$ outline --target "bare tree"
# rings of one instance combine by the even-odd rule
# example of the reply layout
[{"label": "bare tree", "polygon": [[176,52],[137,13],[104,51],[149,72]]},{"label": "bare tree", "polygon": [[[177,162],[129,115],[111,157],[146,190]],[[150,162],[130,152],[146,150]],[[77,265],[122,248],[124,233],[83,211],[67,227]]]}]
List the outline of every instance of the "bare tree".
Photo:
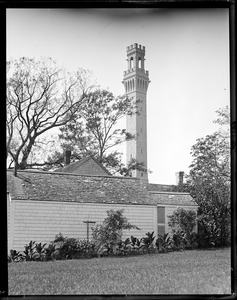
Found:
[{"label": "bare tree", "polygon": [[65,125],[70,121],[86,99],[85,95],[91,91],[93,84],[89,85],[90,77],[90,72],[81,69],[75,73],[67,73],[62,69],[58,68],[52,59],[45,59],[41,61],[36,61],[35,59],[21,58],[22,59],[7,62],[7,153],[9,153],[15,163],[16,167],[24,170],[28,165],[27,161],[33,148],[40,136],[42,137],[45,133],[54,128]]}]

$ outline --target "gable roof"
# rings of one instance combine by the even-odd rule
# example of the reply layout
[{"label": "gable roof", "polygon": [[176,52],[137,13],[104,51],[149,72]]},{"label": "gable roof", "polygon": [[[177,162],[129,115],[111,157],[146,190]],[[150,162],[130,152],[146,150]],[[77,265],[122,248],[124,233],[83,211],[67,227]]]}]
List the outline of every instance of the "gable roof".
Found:
[{"label": "gable roof", "polygon": [[110,175],[112,174],[92,155],[90,155],[78,161],[65,166],[59,169],[55,170],[55,172],[71,173],[75,174],[88,175]]}]

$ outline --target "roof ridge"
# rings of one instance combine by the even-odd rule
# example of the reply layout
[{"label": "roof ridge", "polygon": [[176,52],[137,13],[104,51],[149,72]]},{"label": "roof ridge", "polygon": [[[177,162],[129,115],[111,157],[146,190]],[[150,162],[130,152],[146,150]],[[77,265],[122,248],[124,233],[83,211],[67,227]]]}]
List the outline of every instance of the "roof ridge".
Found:
[{"label": "roof ridge", "polygon": [[[28,169],[24,169],[26,170],[20,170],[16,171],[21,173],[24,172],[30,173],[43,174],[60,175],[76,176],[81,177],[106,177],[111,178],[124,179],[128,180],[129,179],[137,180],[141,180],[139,178],[133,177],[118,176],[106,175],[96,175],[80,174],[72,173],[62,172],[48,171],[34,170]],[[12,169],[7,169],[7,171],[11,172],[15,171]]]}]

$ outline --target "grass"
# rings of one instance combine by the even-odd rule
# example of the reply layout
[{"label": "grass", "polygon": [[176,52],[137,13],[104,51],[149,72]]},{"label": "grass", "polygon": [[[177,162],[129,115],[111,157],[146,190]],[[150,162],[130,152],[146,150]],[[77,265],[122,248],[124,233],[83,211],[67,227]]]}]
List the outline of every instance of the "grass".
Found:
[{"label": "grass", "polygon": [[9,263],[9,295],[47,295],[78,294],[230,294],[231,290],[231,280],[230,249],[219,249],[217,250],[198,250],[179,252],[175,252],[164,254],[157,254],[129,257],[117,257],[99,258],[80,260],[73,260],[42,262],[31,262]]}]

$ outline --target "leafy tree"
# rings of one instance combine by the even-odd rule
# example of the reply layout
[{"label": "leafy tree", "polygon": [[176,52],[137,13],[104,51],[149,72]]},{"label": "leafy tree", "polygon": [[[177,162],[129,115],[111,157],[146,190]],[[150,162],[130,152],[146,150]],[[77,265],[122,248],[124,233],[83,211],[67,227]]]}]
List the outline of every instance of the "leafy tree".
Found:
[{"label": "leafy tree", "polygon": [[197,142],[192,148],[193,161],[190,167],[191,168],[188,180],[192,194],[199,206],[198,214],[199,234],[202,236],[203,244],[207,246],[211,245],[220,246],[227,245],[230,241],[230,222],[231,218],[230,209],[230,140],[229,127],[225,125],[229,125],[229,112],[228,107],[226,107],[217,111],[218,117],[215,123],[219,124],[222,127],[216,132],[203,138],[197,140]]},{"label": "leafy tree", "polygon": [[60,128],[61,133],[60,136],[63,142],[67,143],[81,151],[98,153],[98,157],[102,158],[107,150],[122,143],[122,142],[132,138],[130,134],[124,129],[115,128],[115,126],[119,120],[127,114],[130,115],[135,113],[135,107],[128,97],[116,97],[110,92],[106,90],[101,90],[100,89],[87,94],[84,105],[77,113],[69,123]]},{"label": "leafy tree", "polygon": [[[72,159],[76,160],[91,154],[95,156],[99,161],[113,173],[119,173],[128,177],[130,170],[135,169],[145,170],[143,163],[139,163],[133,159],[126,168],[122,162],[121,153],[116,150],[116,147],[124,142],[135,138],[136,137],[125,130],[118,127],[118,121],[127,115],[131,115],[137,113],[137,104],[132,99],[125,96],[120,96],[116,97],[109,91],[101,89],[95,91],[87,94],[85,100],[86,100],[83,106],[66,125],[59,128],[61,132],[59,136],[61,141],[62,148],[69,148],[73,149]],[[63,161],[63,151],[60,153],[55,153],[53,156],[49,157],[49,162],[54,160],[60,163]]]},{"label": "leafy tree", "polygon": [[123,230],[132,229],[140,229],[135,225],[131,225],[133,224],[129,223],[127,218],[123,216],[123,214],[124,210],[122,209],[120,210],[108,210],[107,213],[107,218],[105,218],[102,224],[103,225],[97,225],[96,227],[92,228],[92,234],[94,243],[95,242],[97,249],[99,252],[103,249],[104,249],[109,252],[113,252],[114,246],[120,242],[121,242],[122,238]]},{"label": "leafy tree", "polygon": [[88,85],[88,72],[84,70],[79,70],[75,73],[67,73],[63,70],[57,67],[55,62],[51,59],[47,59],[40,61],[23,57],[18,60],[14,60],[7,62],[7,152],[15,163],[17,168],[24,169],[33,165],[39,165],[36,163],[29,165],[28,160],[41,138],[45,140],[45,133],[57,127],[67,124],[83,104],[86,95],[93,86]]}]

